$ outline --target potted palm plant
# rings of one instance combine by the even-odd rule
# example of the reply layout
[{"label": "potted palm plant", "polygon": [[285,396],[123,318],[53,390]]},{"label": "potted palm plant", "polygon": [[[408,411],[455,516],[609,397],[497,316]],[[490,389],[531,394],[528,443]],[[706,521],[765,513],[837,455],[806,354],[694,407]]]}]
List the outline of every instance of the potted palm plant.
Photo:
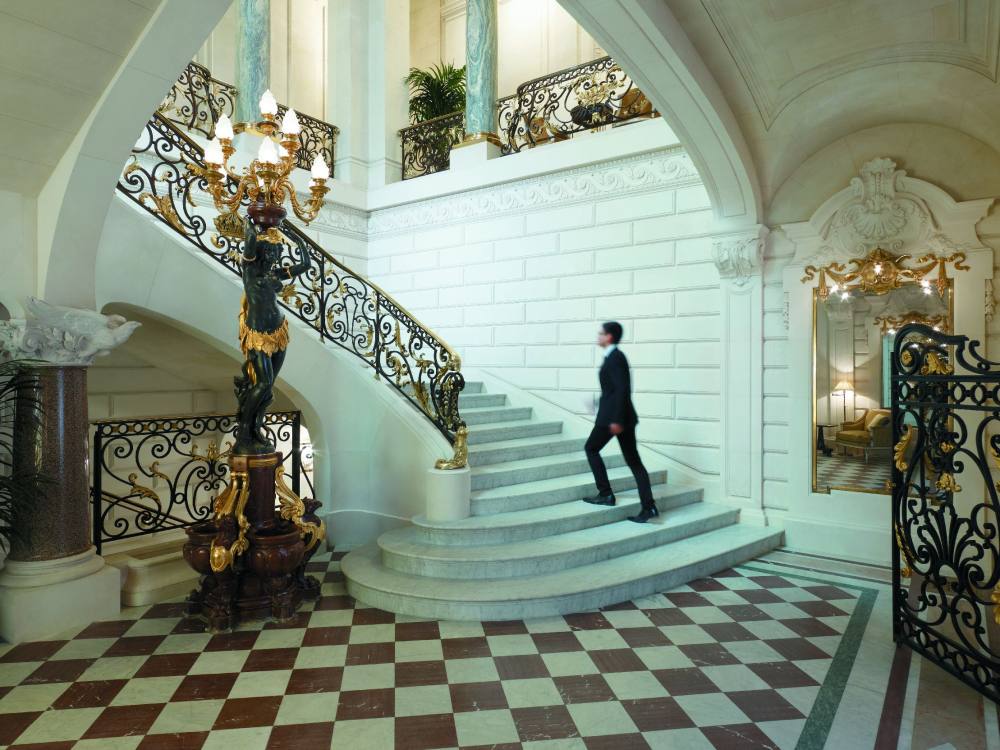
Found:
[{"label": "potted palm plant", "polygon": [[0,552],[9,553],[13,541],[23,539],[22,529],[18,525],[17,520],[23,509],[41,500],[45,480],[39,470],[29,462],[16,460],[15,456],[20,433],[36,434],[42,418],[37,372],[30,367],[33,363],[23,360],[10,360],[0,364]]},{"label": "potted palm plant", "polygon": [[466,84],[466,66],[457,67],[444,63],[424,69],[411,68],[405,80],[410,92],[409,113],[411,123],[415,124],[460,111],[465,110]]}]

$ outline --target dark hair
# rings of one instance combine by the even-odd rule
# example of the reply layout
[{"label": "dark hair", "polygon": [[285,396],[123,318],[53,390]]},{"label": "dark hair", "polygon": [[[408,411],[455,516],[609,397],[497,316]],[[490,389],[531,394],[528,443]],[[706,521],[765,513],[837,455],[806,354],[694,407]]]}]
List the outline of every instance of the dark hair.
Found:
[{"label": "dark hair", "polygon": [[615,321],[604,322],[602,326],[604,332],[608,334],[612,337],[613,343],[618,344],[622,338],[623,330],[621,324]]}]

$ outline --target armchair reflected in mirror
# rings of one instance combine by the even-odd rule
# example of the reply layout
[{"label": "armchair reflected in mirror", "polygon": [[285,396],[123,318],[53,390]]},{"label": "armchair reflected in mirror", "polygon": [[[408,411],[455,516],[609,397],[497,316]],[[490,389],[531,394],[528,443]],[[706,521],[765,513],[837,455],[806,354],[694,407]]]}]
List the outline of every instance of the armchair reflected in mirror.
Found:
[{"label": "armchair reflected in mirror", "polygon": [[940,290],[927,284],[912,283],[885,290],[873,291],[833,289],[823,296],[818,289],[814,291],[813,340],[814,349],[813,378],[814,410],[813,490],[828,493],[831,489],[890,494],[892,437],[890,387],[890,362],[896,331],[907,323],[920,322],[945,331],[951,330],[951,285]]}]

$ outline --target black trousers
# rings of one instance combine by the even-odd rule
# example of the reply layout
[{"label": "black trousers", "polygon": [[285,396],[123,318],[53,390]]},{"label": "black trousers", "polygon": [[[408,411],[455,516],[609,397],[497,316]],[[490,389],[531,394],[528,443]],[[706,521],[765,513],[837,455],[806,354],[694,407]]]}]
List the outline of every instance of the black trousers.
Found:
[{"label": "black trousers", "polygon": [[[654,504],[648,473],[641,461],[637,448],[635,426],[627,426],[617,437],[625,460],[635,478],[643,510],[652,508]],[[600,495],[605,496],[612,493],[607,471],[600,452],[613,436],[608,426],[595,426],[585,444],[585,451]]]}]

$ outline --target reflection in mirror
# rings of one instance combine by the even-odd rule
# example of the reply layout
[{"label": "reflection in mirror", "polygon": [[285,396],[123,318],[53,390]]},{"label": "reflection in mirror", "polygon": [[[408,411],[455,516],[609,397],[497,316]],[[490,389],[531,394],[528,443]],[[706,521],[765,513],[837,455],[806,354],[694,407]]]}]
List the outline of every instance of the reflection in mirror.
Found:
[{"label": "reflection in mirror", "polygon": [[892,448],[890,365],[896,331],[908,323],[923,323],[942,331],[951,331],[951,288],[944,289],[942,294],[928,285],[905,284],[881,294],[859,291],[835,291],[823,299],[814,292],[814,415],[813,490],[822,492],[837,489],[889,494]]}]

